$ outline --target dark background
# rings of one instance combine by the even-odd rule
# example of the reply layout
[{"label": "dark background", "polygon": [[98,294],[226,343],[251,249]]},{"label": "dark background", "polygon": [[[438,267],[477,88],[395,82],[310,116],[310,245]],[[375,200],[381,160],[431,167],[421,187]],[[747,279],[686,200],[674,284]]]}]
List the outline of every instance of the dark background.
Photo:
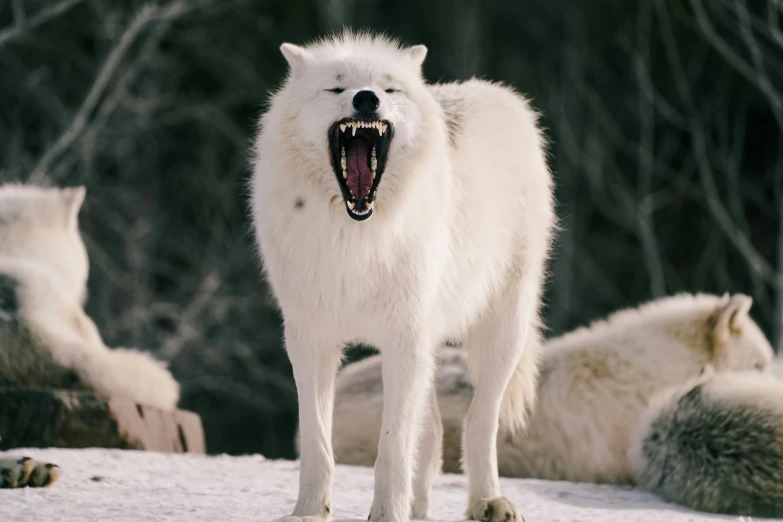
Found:
[{"label": "dark background", "polygon": [[0,180],[88,186],[81,222],[92,263],[88,309],[109,345],[144,347],[168,362],[183,386],[182,406],[202,414],[210,452],[259,452],[269,457],[292,457],[297,403],[290,368],[281,344],[280,317],[262,282],[247,217],[248,146],[259,111],[286,71],[278,46],[285,41],[299,43],[344,26],[388,31],[408,44],[424,43],[430,50],[423,70],[429,81],[464,79],[474,75],[509,83],[532,98],[549,135],[562,225],[546,295],[548,335],[556,335],[619,308],[679,291],[742,292],[754,296],[753,314],[775,345],[780,344],[783,298],[783,3],[779,0],[531,0],[527,1],[363,0],[203,0],[142,3],[128,0],[0,0]]}]

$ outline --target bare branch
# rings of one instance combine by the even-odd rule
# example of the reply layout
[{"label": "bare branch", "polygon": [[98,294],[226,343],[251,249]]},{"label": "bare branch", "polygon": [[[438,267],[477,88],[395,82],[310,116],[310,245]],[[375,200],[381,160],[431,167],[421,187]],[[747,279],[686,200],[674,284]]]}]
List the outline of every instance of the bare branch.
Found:
[{"label": "bare branch", "polygon": [[662,297],[665,292],[665,282],[661,259],[653,224],[650,194],[652,190],[653,170],[655,151],[654,133],[655,119],[654,107],[649,101],[654,97],[648,76],[642,72],[650,59],[649,41],[651,37],[650,25],[651,17],[647,9],[640,9],[637,19],[641,45],[634,57],[634,67],[640,92],[643,93],[639,96],[640,134],[638,149],[638,179],[637,196],[640,200],[636,214],[639,240],[642,246],[644,259],[650,280],[650,292],[653,297]]},{"label": "bare branch", "polygon": [[23,35],[28,31],[32,30],[52,20],[85,0],[63,0],[58,3],[48,8],[43,10],[31,18],[26,20],[24,11],[18,2],[13,2],[15,21],[15,25],[0,32],[0,47]]},{"label": "bare branch", "polygon": [[696,14],[698,24],[706,39],[723,58],[730,65],[751,84],[756,86],[767,97],[779,123],[783,128],[783,103],[779,94],[774,88],[764,70],[762,54],[754,37],[746,7],[742,2],[736,1],[735,4],[740,15],[740,26],[743,38],[751,53],[753,66],[749,64],[730,47],[727,42],[718,35],[703,4],[703,0],[691,0],[691,4]]},{"label": "bare branch", "polygon": [[62,153],[69,149],[84,131],[88,123],[88,119],[103,95],[125,55],[140,33],[153,21],[172,18],[180,15],[184,10],[184,5],[182,1],[177,1],[163,9],[152,6],[146,6],[138,12],[104,63],[80,108],[74,117],[70,125],[40,159],[30,175],[28,181],[37,184],[41,184],[47,179],[48,173],[53,164]]},{"label": "bare branch", "polygon": [[[783,285],[779,285],[776,292],[776,306],[775,315],[773,319],[773,345],[779,355],[783,353]],[[783,197],[781,197],[778,205],[779,213],[777,252],[778,275],[783,280]]]},{"label": "bare branch", "polygon": [[198,291],[195,297],[187,308],[179,317],[177,329],[177,333],[168,339],[159,352],[159,356],[166,360],[171,360],[175,358],[183,348],[185,344],[199,337],[199,332],[193,328],[193,324],[198,324],[198,318],[210,302],[211,299],[220,286],[220,281],[216,274],[213,273],[204,278]]}]

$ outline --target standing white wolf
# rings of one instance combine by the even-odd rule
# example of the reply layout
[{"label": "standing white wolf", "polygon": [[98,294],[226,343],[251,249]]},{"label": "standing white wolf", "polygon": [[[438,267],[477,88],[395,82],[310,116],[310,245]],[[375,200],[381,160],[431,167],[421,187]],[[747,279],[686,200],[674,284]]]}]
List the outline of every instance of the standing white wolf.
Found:
[{"label": "standing white wolf", "polygon": [[284,316],[284,336],[298,391],[302,453],[298,502],[286,521],[320,522],[331,518],[334,461],[331,440],[335,376],[345,344],[359,341],[379,348],[383,357],[384,403],[370,522],[396,521],[427,517],[430,486],[440,467],[442,428],[433,386],[435,350],[445,338],[461,338],[467,348],[475,394],[465,422],[464,447],[469,486],[468,517],[483,520],[514,520],[518,514],[512,502],[500,495],[495,444],[499,419],[509,426],[522,426],[528,405],[534,400],[539,343],[539,302],[555,222],[552,179],[545,160],[545,144],[527,100],[509,88],[475,79],[462,83],[426,85],[421,70],[427,50],[423,45],[405,48],[384,37],[347,33],[303,47],[285,43],[280,48],[289,65],[289,75],[263,115],[255,145],[252,202],[255,231],[266,275]]}]

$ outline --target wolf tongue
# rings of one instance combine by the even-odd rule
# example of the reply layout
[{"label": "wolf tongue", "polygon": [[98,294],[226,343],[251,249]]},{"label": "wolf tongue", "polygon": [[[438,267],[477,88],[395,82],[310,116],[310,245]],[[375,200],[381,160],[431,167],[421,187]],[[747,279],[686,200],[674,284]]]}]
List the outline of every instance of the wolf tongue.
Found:
[{"label": "wolf tongue", "polygon": [[370,149],[370,143],[360,139],[355,139],[346,149],[347,170],[346,183],[357,200],[368,196],[373,182],[372,170],[368,165],[368,160]]}]

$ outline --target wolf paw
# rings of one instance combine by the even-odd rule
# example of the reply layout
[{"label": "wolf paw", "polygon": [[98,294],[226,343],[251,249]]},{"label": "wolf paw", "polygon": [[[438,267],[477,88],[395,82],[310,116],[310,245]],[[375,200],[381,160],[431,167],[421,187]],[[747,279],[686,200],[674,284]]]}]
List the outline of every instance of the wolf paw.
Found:
[{"label": "wolf paw", "polygon": [[472,520],[478,520],[484,522],[526,522],[522,516],[517,514],[517,510],[514,504],[507,497],[497,497],[493,498],[485,498],[478,501],[468,510],[468,518]]},{"label": "wolf paw", "polygon": [[56,464],[41,462],[27,457],[23,457],[18,459],[4,458],[0,458],[0,488],[48,487],[59,478],[59,468]]}]

